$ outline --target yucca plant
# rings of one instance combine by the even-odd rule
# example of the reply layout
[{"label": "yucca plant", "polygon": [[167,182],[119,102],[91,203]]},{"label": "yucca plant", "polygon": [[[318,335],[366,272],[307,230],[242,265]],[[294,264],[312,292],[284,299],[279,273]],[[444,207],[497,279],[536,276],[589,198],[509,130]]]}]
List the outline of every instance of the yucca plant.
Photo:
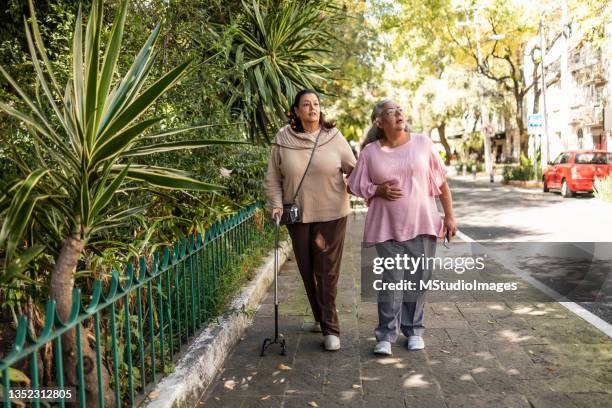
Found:
[{"label": "yucca plant", "polygon": [[243,0],[244,15],[230,30],[231,45],[227,49],[227,61],[230,68],[236,73],[233,84],[235,91],[228,99],[228,105],[234,112],[244,115],[250,127],[251,137],[269,140],[269,132],[281,124],[289,107],[298,91],[305,88],[320,90],[322,85],[329,80],[333,65],[320,63],[323,57],[333,55],[333,45],[337,42],[333,33],[333,27],[342,17],[342,13],[333,3],[308,0],[287,1],[283,0],[252,0],[248,2]]},{"label": "yucca plant", "polygon": [[[16,151],[7,152],[24,176],[4,184],[0,196],[0,217],[3,221],[0,233],[0,246],[4,251],[1,280],[6,281],[23,274],[30,262],[44,250],[44,246],[25,243],[23,239],[26,229],[39,228],[58,240],[58,248],[50,280],[49,296],[56,301],[58,315],[67,320],[72,306],[72,292],[77,264],[90,238],[98,232],[121,224],[143,209],[123,206],[115,196],[127,186],[138,183],[159,188],[210,191],[220,187],[194,179],[184,171],[138,164],[133,159],[157,153],[229,142],[216,140],[164,141],[168,137],[197,127],[151,132],[151,128],[160,123],[161,117],[143,117],[154,102],[189,72],[190,62],[186,61],[155,80],[148,79],[156,56],[156,44],[160,31],[160,23],[156,26],[124,76],[119,80],[115,80],[129,1],[121,2],[107,38],[103,39],[103,0],[93,0],[84,35],[81,10],[77,14],[72,44],[72,73],[62,89],[45,50],[31,0],[29,23],[24,20],[26,37],[37,81],[36,97],[29,96],[1,66],[0,71],[12,86],[28,108],[28,112],[19,111],[10,103],[0,102],[0,109],[21,121],[29,130],[35,153],[31,160],[23,160]],[[95,353],[89,346],[86,335],[82,335],[86,372],[87,405],[98,403]],[[76,384],[75,330],[63,336],[64,366],[67,383]],[[107,370],[102,370],[104,387],[108,388]],[[101,50],[101,42],[107,46]],[[113,393],[107,393],[107,401]]]}]

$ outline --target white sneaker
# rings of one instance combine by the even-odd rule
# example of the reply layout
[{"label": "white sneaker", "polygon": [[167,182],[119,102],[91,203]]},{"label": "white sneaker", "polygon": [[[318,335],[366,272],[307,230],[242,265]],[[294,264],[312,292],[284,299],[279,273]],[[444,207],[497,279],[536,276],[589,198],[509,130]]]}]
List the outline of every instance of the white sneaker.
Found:
[{"label": "white sneaker", "polygon": [[388,355],[392,355],[391,347],[391,343],[388,341],[380,341],[375,345],[374,352],[375,354]]},{"label": "white sneaker", "polygon": [[407,349],[410,350],[420,350],[424,349],[425,346],[423,338],[420,336],[409,336],[407,344]]},{"label": "white sneaker", "polygon": [[331,351],[335,351],[340,349],[340,341],[338,337],[339,336],[331,335],[327,335],[325,336],[324,337],[324,346],[326,350]]},{"label": "white sneaker", "polygon": [[321,327],[319,322],[314,322],[310,330],[311,332],[316,333],[321,333],[322,331]]}]

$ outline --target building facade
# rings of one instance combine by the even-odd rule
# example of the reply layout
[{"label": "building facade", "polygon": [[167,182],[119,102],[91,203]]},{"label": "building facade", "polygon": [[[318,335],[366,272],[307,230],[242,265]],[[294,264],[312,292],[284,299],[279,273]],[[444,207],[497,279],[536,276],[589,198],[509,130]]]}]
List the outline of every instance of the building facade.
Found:
[{"label": "building facade", "polygon": [[[587,41],[574,42],[571,37],[561,36],[546,53],[544,58],[545,76],[548,85],[546,89],[546,109],[544,109],[544,99],[541,92],[541,69],[537,70],[538,75],[534,78],[534,64],[530,56],[532,48],[539,45],[539,39],[535,38],[528,44],[524,61],[524,70],[527,86],[532,85],[534,80],[538,81],[537,86],[532,86],[524,101],[528,117],[533,117],[533,114],[546,112],[548,124],[548,137],[545,137],[545,126],[529,126],[531,157],[535,154],[537,145],[541,150],[543,163],[553,160],[561,151],[579,149],[598,149],[612,151],[612,45],[609,40],[599,47]],[[608,26],[605,31],[612,34],[612,26]]]}]

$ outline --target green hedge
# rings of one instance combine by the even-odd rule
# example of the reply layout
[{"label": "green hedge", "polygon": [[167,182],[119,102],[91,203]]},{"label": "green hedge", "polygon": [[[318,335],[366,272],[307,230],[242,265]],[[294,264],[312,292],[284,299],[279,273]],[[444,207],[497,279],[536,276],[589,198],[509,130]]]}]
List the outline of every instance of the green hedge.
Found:
[{"label": "green hedge", "polygon": [[506,181],[515,180],[524,181],[533,180],[535,175],[534,170],[533,161],[522,154],[520,160],[520,164],[517,166],[504,166],[503,171],[503,180]]}]

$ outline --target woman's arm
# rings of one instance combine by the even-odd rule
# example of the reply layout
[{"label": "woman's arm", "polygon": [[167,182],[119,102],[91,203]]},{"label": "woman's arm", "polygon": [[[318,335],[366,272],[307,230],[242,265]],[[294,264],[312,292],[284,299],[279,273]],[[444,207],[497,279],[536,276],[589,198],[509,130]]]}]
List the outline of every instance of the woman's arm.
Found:
[{"label": "woman's arm", "polygon": [[267,198],[267,205],[271,212],[272,218],[274,218],[282,214],[283,201],[282,182],[282,176],[279,169],[280,163],[279,146],[273,145],[268,163],[268,167],[264,182],[264,187]]},{"label": "woman's arm", "polygon": [[351,148],[349,144],[340,131],[338,131],[338,135],[335,137],[339,137],[339,150],[341,170],[346,176],[349,176],[356,165],[356,159]]},{"label": "woman's arm", "polygon": [[449,230],[451,236],[455,236],[457,229],[456,223],[452,206],[452,195],[448,184],[445,180],[440,188],[441,192],[439,198],[443,208],[445,216],[444,217],[444,233]]}]

